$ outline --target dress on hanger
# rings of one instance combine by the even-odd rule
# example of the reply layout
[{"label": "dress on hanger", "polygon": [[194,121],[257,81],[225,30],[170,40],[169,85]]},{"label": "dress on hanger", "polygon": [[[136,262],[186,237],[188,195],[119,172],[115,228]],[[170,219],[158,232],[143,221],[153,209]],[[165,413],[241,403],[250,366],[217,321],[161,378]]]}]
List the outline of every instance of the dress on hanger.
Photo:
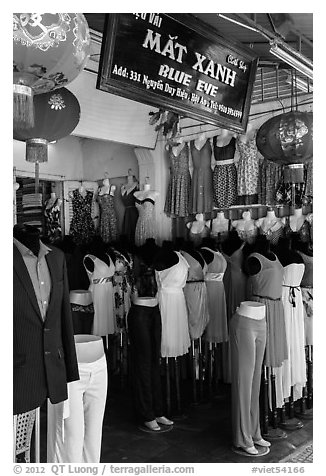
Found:
[{"label": "dress on hanger", "polygon": [[136,185],[133,189],[128,190],[124,193],[121,192],[121,199],[125,208],[122,226],[122,234],[128,237],[129,241],[134,244],[135,235],[135,231],[138,218],[138,211],[135,205],[136,199],[133,193],[139,189]]},{"label": "dress on hanger", "polygon": [[282,177],[282,165],[276,163],[265,159],[261,160],[259,165],[258,186],[258,203],[266,205],[275,205],[277,202],[276,197],[276,193],[279,187]]},{"label": "dress on hanger", "polygon": [[187,279],[184,291],[188,312],[188,319],[189,331],[191,339],[197,339],[201,337],[206,327],[209,320],[207,293],[206,285],[204,279],[204,273],[201,264],[190,254],[183,250],[181,253],[187,261],[189,266]]},{"label": "dress on hanger", "polygon": [[213,173],[213,188],[215,205],[219,208],[226,208],[236,204],[237,202],[237,172],[234,160],[234,156],[236,148],[236,141],[234,136],[227,145],[220,147],[216,145],[216,141],[217,137],[213,137],[213,150],[216,163]]},{"label": "dress on hanger", "polygon": [[313,256],[306,255],[306,254],[299,251],[297,252],[302,256],[305,267],[305,271],[301,283],[302,296],[304,308],[304,316],[305,338],[305,345],[313,345]]},{"label": "dress on hanger", "polygon": [[60,215],[61,217],[61,207],[58,203],[58,199],[56,199],[53,204],[49,208],[45,207],[44,213],[45,217],[46,223],[47,236],[51,243],[62,237],[62,233]]},{"label": "dress on hanger", "polygon": [[[240,198],[242,203],[250,204],[255,202],[257,198],[258,190],[259,161],[258,150],[256,144],[256,131],[253,136],[246,141],[242,141],[238,135],[236,142],[240,157],[238,164],[238,195]],[[250,196],[248,197],[242,197],[244,196]]]},{"label": "dress on hanger", "polygon": [[204,277],[207,288],[209,315],[209,321],[206,328],[205,335],[205,341],[219,343],[228,341],[228,333],[227,314],[225,292],[223,279],[225,271],[227,267],[227,261],[221,252],[211,250],[208,248],[204,247],[200,249],[207,249],[214,254],[214,258],[210,263],[205,265]]},{"label": "dress on hanger", "polygon": [[118,235],[117,224],[117,218],[116,213],[114,207],[114,196],[109,193],[106,193],[102,195],[99,194],[97,199],[100,207],[100,235],[105,243],[117,240]]},{"label": "dress on hanger", "polygon": [[115,260],[115,270],[113,278],[115,316],[117,329],[126,329],[126,318],[131,306],[131,295],[133,287],[133,275],[132,271],[133,267],[133,260],[131,255],[126,252],[123,254],[114,248]]},{"label": "dress on hanger", "polygon": [[[88,253],[84,258],[84,265],[90,281],[89,289],[92,294],[94,309],[94,316],[92,332],[93,335],[104,336],[115,333],[117,329],[114,317],[114,308],[113,285],[112,281],[115,270],[115,266],[108,255],[111,264],[109,265],[95,256]],[[94,264],[94,269],[92,272],[88,270],[85,264],[85,259],[88,258],[92,260]]]},{"label": "dress on hanger", "polygon": [[189,148],[186,142],[177,156],[174,155],[173,148],[172,146],[169,150],[170,168],[170,176],[164,209],[165,213],[172,217],[187,217],[189,214],[189,203],[191,180],[189,169]]},{"label": "dress on hanger", "polygon": [[175,252],[179,259],[177,263],[171,267],[160,271],[156,270],[155,272],[158,288],[158,298],[162,322],[162,330],[161,353],[162,357],[176,357],[187,353],[191,343],[190,340],[188,325],[188,313],[183,289],[186,283],[189,265],[180,252]]},{"label": "dress on hanger", "polygon": [[150,198],[146,198],[142,200],[136,199],[136,206],[138,210],[139,215],[135,231],[135,242],[136,246],[140,246],[144,244],[148,238],[156,238],[154,214],[155,201]]},{"label": "dress on hanger", "polygon": [[213,173],[211,167],[211,160],[212,150],[209,139],[207,140],[204,146],[199,150],[195,147],[195,141],[191,141],[190,144],[191,153],[193,164],[193,174],[191,186],[190,206],[189,210],[190,214],[211,212],[213,207]]},{"label": "dress on hanger", "polygon": [[69,235],[71,236],[76,245],[80,245],[91,241],[95,234],[95,229],[91,214],[92,208],[93,192],[88,190],[86,192],[85,197],[79,192],[79,188],[72,191],[72,202],[73,216],[70,225]]},{"label": "dress on hanger", "polygon": [[249,258],[254,257],[260,262],[261,268],[259,272],[254,275],[248,277],[248,299],[254,301],[262,302],[266,307],[267,335],[266,350],[264,360],[264,364],[269,367],[280,367],[283,361],[288,358],[287,345],[285,327],[284,312],[282,300],[282,286],[284,269],[276,256],[274,261],[269,259],[262,255],[256,252],[249,255]]},{"label": "dress on hanger", "polygon": [[291,387],[293,387],[293,397],[294,401],[302,397],[302,391],[306,381],[306,368],[305,345],[304,322],[304,317],[302,297],[300,285],[304,272],[305,267],[303,263],[292,263],[284,267],[284,272],[282,292],[282,300],[284,309],[284,313],[287,343],[288,357],[283,363],[281,368],[282,384],[282,394],[279,399],[282,406],[284,398],[290,397],[291,393]]}]

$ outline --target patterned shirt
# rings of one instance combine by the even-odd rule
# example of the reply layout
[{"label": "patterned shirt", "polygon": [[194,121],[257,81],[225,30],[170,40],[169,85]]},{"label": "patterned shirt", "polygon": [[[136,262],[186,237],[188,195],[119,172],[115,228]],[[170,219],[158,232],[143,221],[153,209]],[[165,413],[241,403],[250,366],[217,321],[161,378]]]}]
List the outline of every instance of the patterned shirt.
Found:
[{"label": "patterned shirt", "polygon": [[41,315],[43,320],[45,319],[51,292],[51,278],[45,257],[52,250],[40,241],[40,248],[37,258],[32,251],[16,239],[14,237],[14,243],[20,252],[25,264],[32,282]]}]

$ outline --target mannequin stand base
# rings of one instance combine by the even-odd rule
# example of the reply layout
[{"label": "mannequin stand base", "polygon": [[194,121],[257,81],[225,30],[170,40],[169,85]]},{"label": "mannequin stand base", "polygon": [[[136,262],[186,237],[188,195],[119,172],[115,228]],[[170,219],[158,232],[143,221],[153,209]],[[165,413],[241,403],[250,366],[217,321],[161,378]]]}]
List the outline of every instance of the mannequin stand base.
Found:
[{"label": "mannequin stand base", "polygon": [[184,414],[175,414],[177,415],[173,415],[172,418],[173,421],[182,421],[188,418],[188,415]]},{"label": "mannequin stand base", "polygon": [[258,449],[258,454],[255,455],[247,453],[244,449],[232,446],[232,451],[237,454],[243,456],[250,457],[254,458],[264,456],[268,454],[270,452],[270,448],[268,447],[262,447],[256,446],[257,451]]},{"label": "mannequin stand base", "polygon": [[295,413],[298,418],[304,420],[312,420],[313,418],[313,410],[312,408],[310,409],[306,409],[306,411],[304,413],[296,412]]},{"label": "mannequin stand base", "polygon": [[160,430],[152,430],[149,428],[145,426],[141,425],[139,425],[138,428],[140,430],[147,433],[155,434],[159,434],[167,432],[172,430],[173,426],[174,425],[168,425],[170,426],[164,425],[160,426]]},{"label": "mannequin stand base", "polygon": [[303,428],[304,425],[303,424],[299,419],[295,418],[289,418],[291,419],[287,419],[285,422],[279,423],[279,427],[285,430],[292,431],[297,430]]},{"label": "mannequin stand base", "polygon": [[263,434],[263,438],[264,438],[269,441],[275,441],[285,439],[287,438],[287,435],[282,429],[278,428],[269,428],[267,434]]}]

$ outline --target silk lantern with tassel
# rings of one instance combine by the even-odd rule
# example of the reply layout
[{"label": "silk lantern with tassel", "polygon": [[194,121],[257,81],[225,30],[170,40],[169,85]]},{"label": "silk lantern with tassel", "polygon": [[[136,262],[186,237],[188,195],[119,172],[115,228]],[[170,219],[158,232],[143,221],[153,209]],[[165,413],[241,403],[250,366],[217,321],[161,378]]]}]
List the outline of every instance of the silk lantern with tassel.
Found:
[{"label": "silk lantern with tassel", "polygon": [[39,190],[39,164],[48,161],[48,143],[55,141],[67,136],[74,130],[78,123],[80,118],[80,106],[78,101],[72,92],[65,88],[61,88],[47,93],[34,96],[35,123],[33,128],[19,129],[14,129],[14,139],[26,142],[26,160],[35,164],[35,188],[36,194]]},{"label": "silk lantern with tassel", "polygon": [[34,126],[33,95],[49,92],[67,85],[77,77],[84,67],[89,57],[90,51],[90,35],[87,21],[82,13],[13,13],[13,111],[14,127],[21,127],[25,128]]}]

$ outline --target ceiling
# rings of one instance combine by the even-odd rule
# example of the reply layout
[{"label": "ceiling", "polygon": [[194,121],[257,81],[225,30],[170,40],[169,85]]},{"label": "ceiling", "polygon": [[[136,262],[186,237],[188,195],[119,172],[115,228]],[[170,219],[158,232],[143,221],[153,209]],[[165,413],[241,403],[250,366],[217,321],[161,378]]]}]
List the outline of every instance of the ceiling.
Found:
[{"label": "ceiling", "polygon": [[[221,14],[215,13],[191,13],[195,18],[213,27],[222,37],[233,39],[252,50],[255,55],[259,57],[258,68],[252,98],[252,103],[264,102],[268,100],[290,97],[295,92],[299,94],[303,93],[302,89],[295,90],[291,84],[291,67],[270,53],[270,40],[275,39],[296,53],[306,58],[312,62],[313,58],[313,13],[271,13],[237,13],[225,13]],[[105,17],[105,13],[85,13],[89,26],[93,30],[103,33]],[[312,82],[306,76],[297,75],[303,79],[306,92],[312,92]]]}]

